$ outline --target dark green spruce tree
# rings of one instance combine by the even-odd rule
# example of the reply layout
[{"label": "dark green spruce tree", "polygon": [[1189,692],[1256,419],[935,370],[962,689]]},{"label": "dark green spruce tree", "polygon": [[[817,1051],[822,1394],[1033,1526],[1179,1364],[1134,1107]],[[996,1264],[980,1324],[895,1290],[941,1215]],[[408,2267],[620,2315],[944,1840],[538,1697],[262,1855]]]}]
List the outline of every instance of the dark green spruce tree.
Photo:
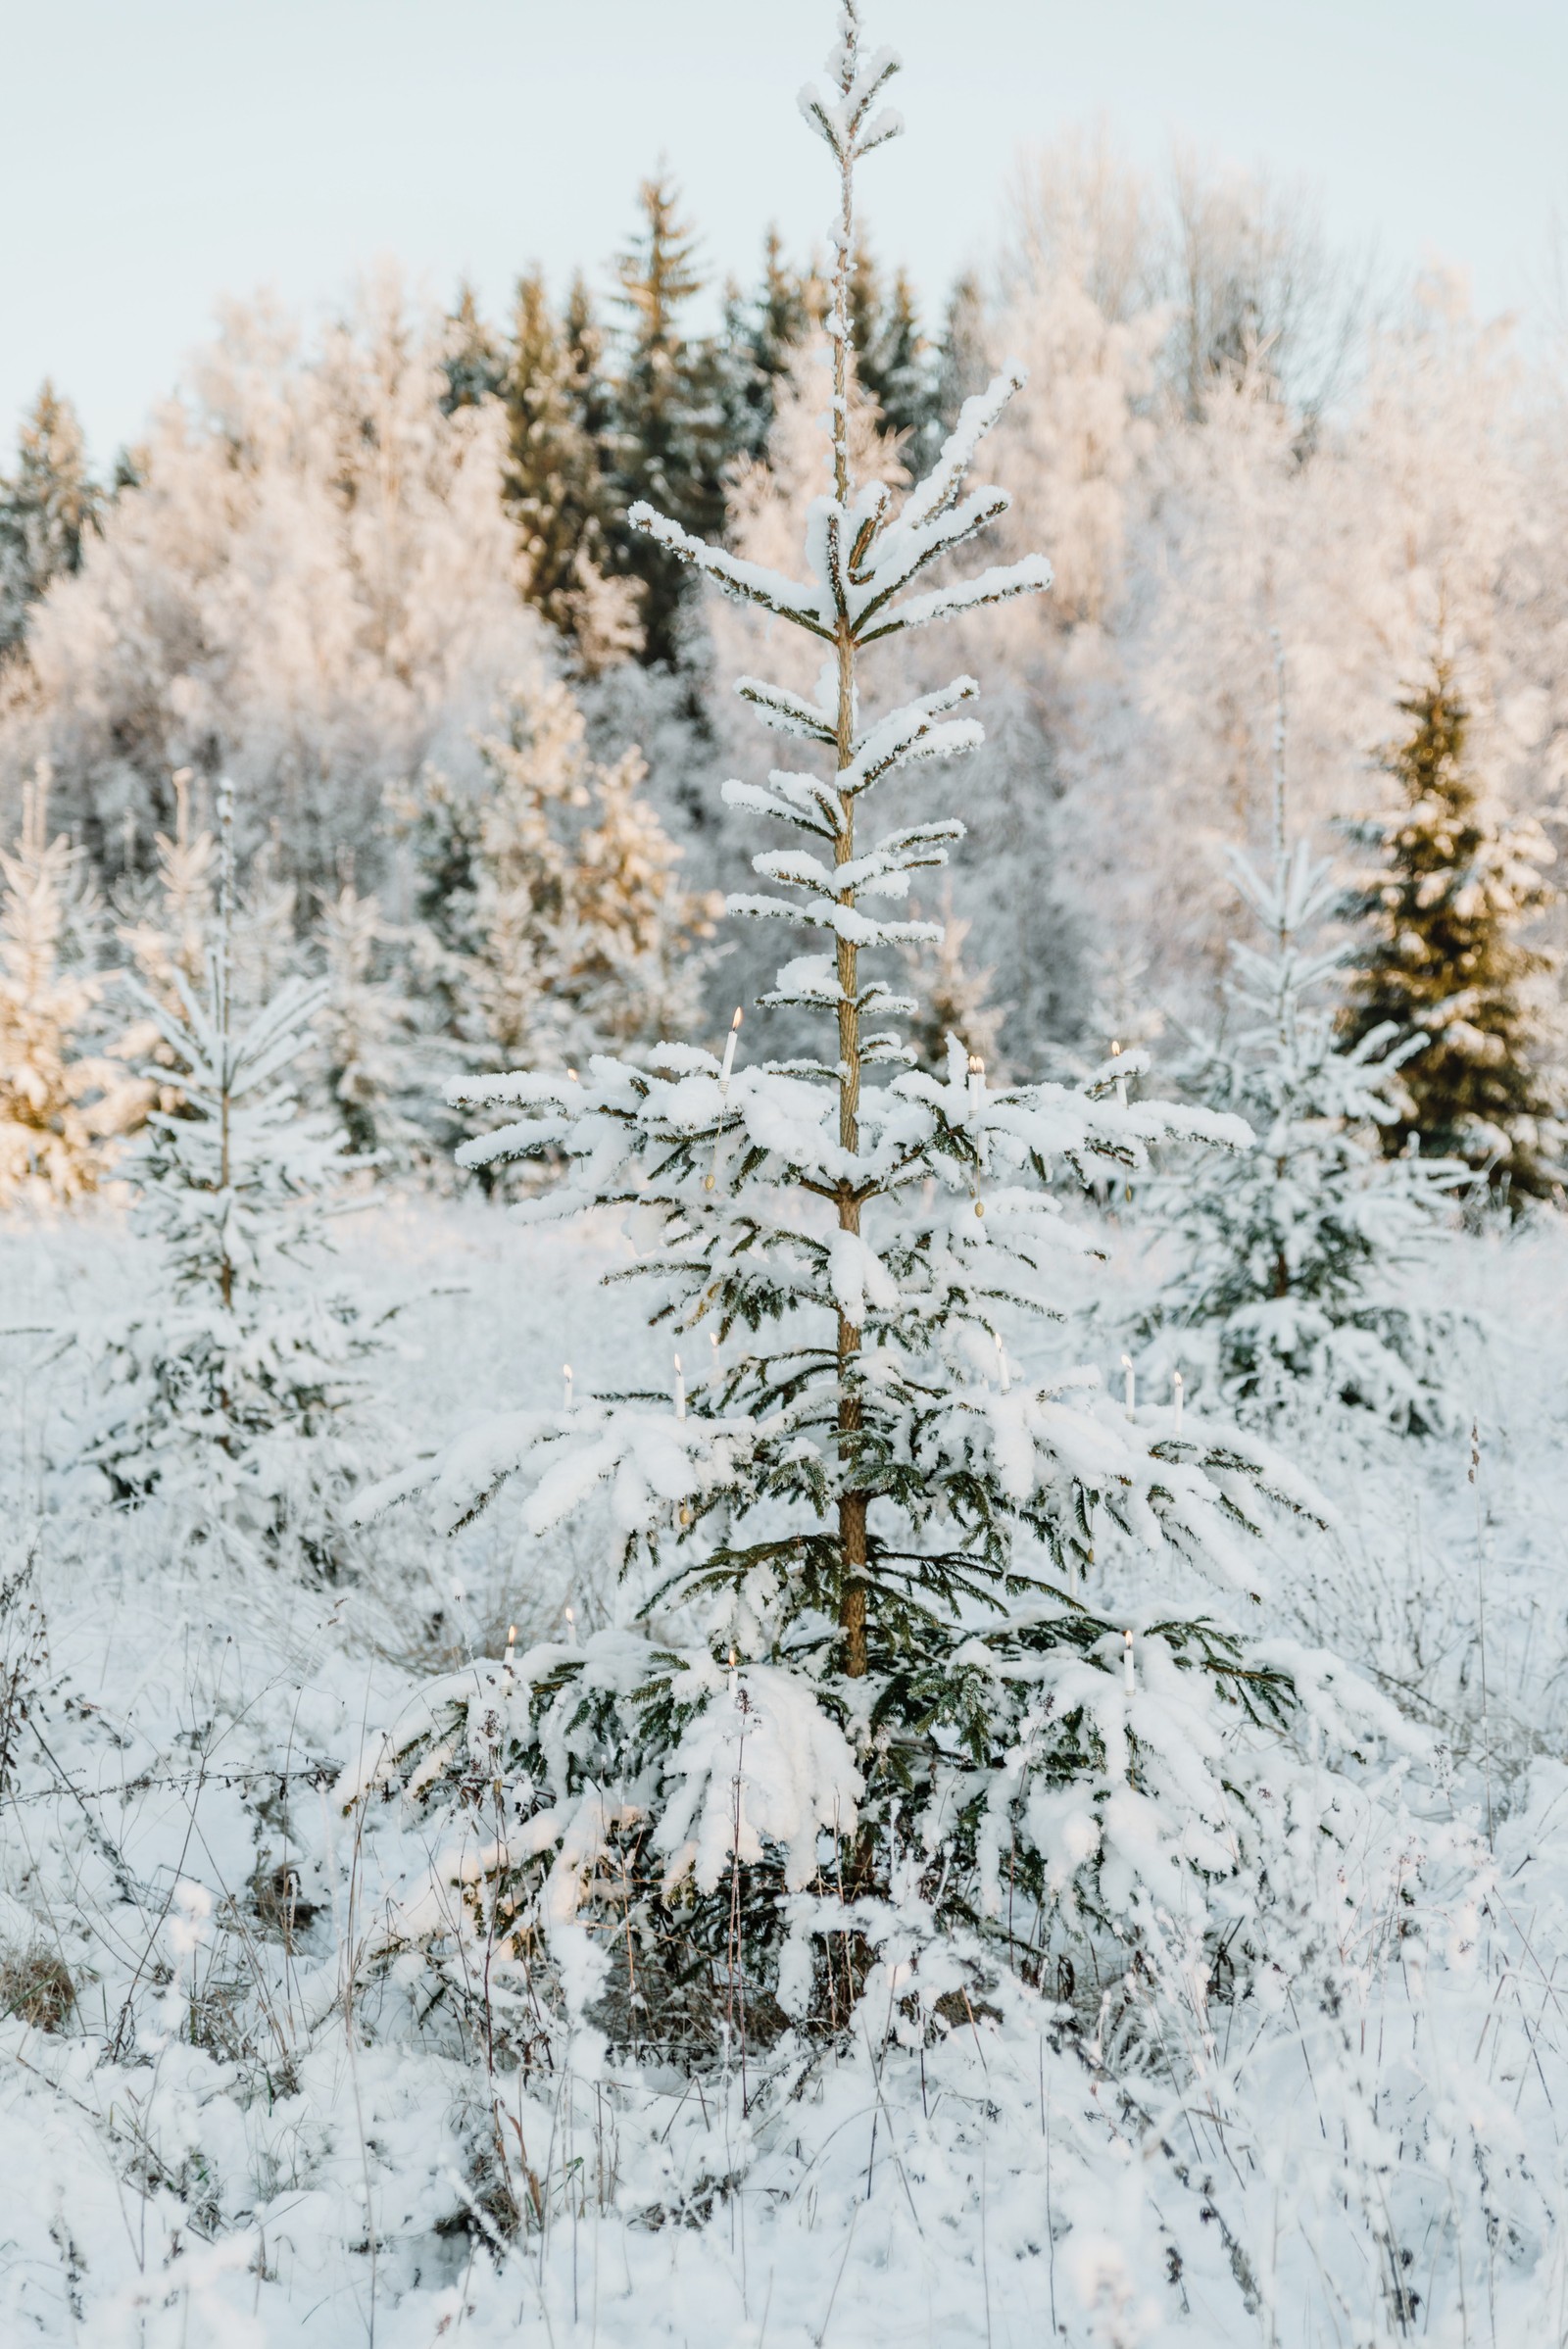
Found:
[{"label": "dark green spruce tree", "polygon": [[15,474],[0,484],[0,659],[18,648],[25,637],[30,610],[56,576],[79,570],[87,538],[96,525],[101,499],[89,475],[84,439],[74,409],[46,379],[21,426]]},{"label": "dark green spruce tree", "polygon": [[722,347],[724,437],[728,458],[763,459],[775,412],[778,386],[796,353],[808,340],[824,306],[825,294],[810,271],[798,272],[788,264],[779,232],[771,227],[765,236],[761,279],[750,294],[731,284],[726,296]]},{"label": "dark green spruce tree", "polygon": [[481,314],[475,290],[466,281],[460,285],[457,306],[448,316],[446,344],[441,364],[447,386],[440,403],[443,414],[450,416],[462,407],[474,406],[500,391],[505,366],[505,355],[499,340]]},{"label": "dark green spruce tree", "polygon": [[646,663],[675,665],[680,656],[682,617],[691,594],[690,576],[667,549],[631,529],[624,518],[630,507],[647,500],[697,534],[715,534],[723,528],[725,446],[719,360],[714,344],[688,335],[683,313],[703,284],[694,234],[679,215],[677,190],[662,171],[641,187],[642,226],[617,261],[618,303],[625,315],[615,397],[614,466],[616,568],[639,583]]},{"label": "dark green spruce tree", "polygon": [[611,566],[610,527],[613,502],[594,426],[595,367],[581,318],[575,332],[553,314],[542,275],[536,269],[518,281],[510,349],[499,388],[509,416],[504,495],[517,526],[527,565],[526,597],[568,640],[575,636],[587,565],[602,573]]},{"label": "dark green spruce tree", "polygon": [[1355,957],[1344,1027],[1350,1046],[1387,1024],[1426,1041],[1400,1067],[1407,1115],[1380,1131],[1385,1154],[1398,1154],[1413,1130],[1426,1156],[1459,1158],[1508,1196],[1552,1196],[1564,1179],[1557,1108],[1543,1069],[1543,1034],[1530,995],[1551,959],[1525,941],[1525,927],[1552,899],[1542,871],[1552,851],[1533,819],[1511,819],[1484,799],[1465,759],[1469,712],[1458,695],[1449,663],[1440,657],[1427,683],[1400,702],[1412,728],[1383,759],[1399,792],[1396,810],[1352,824],[1349,835],[1376,862],[1345,906],[1366,942]]},{"label": "dark green spruce tree", "polygon": [[850,291],[850,317],[858,381],[880,409],[885,427],[906,436],[906,461],[915,468],[935,448],[937,437],[937,373],[934,355],[923,332],[913,288],[905,270],[898,270],[888,288],[868,247],[858,251]]}]

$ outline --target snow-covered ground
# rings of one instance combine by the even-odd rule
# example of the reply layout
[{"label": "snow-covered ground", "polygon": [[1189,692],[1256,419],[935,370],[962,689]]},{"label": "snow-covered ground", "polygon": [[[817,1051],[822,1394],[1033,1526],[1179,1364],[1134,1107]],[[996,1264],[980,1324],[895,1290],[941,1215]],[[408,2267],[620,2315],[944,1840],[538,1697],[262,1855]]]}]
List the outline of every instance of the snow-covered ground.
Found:
[{"label": "snow-covered ground", "polygon": [[[1088,1982],[1061,1985],[1077,2024],[1017,2010],[969,2016],[933,2049],[851,2043],[828,2061],[780,2044],[757,2057],[768,2089],[729,2066],[701,2079],[613,2061],[589,2031],[563,2067],[493,2077],[463,2020],[432,2012],[416,1959],[372,1962],[378,1912],[406,1860],[394,1823],[333,1801],[338,1774],[431,1672],[518,1638],[585,1635],[615,1607],[607,1535],[527,1540],[505,1499],[449,1543],[405,1512],[383,1522],[373,1575],[338,1589],[169,1562],[154,1514],[109,1515],[89,1480],[62,1472],[81,1357],[34,1334],[0,1340],[0,2338],[149,2344],[421,2344],[459,2338],[623,2343],[1343,2343],[1568,2340],[1568,2062],[1559,1981],[1567,1948],[1568,1227],[1551,1218],[1517,1236],[1466,1236],[1444,1253],[1441,1293],[1485,1323],[1458,1375],[1481,1430],[1476,1484],[1468,1431],[1438,1443],[1304,1438],[1301,1464],[1336,1502],[1341,1524],[1280,1561],[1289,1631],[1358,1663],[1425,1738],[1363,1757],[1367,1830],[1355,1865],[1313,1886],[1333,1948],[1270,1993],[1196,1995],[1183,2087],[1117,2066],[1118,2010]],[[641,1327],[633,1293],[601,1282],[628,1256],[620,1234],[521,1226],[480,1201],[382,1196],[339,1227],[342,1261],[379,1303],[404,1301],[366,1469],[401,1461],[496,1406],[556,1399],[568,1360],[580,1390],[668,1383],[669,1341]],[[0,1225],[0,1325],[80,1325],[113,1308],[136,1266],[122,1221],[109,1209],[71,1221]],[[1111,1224],[1109,1293],[1130,1299],[1149,1280],[1134,1236]],[[1397,1817],[1413,1848],[1391,1857],[1377,1820]]]}]

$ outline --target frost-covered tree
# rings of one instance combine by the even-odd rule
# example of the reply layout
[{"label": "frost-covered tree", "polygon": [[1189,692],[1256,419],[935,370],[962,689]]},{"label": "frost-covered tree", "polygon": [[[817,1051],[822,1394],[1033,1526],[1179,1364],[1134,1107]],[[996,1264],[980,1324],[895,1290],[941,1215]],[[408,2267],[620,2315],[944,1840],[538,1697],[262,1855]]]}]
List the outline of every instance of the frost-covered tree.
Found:
[{"label": "frost-covered tree", "polygon": [[461,800],[438,776],[428,777],[415,811],[415,843],[424,876],[420,902],[427,927],[420,959],[426,983],[445,1006],[445,1023],[491,1069],[528,1052],[564,1066],[610,1047],[687,1030],[695,1023],[704,962],[697,949],[717,908],[677,881],[679,855],[642,792],[645,764],[635,748],[609,764],[591,758],[582,709],[559,680],[513,704],[507,733],[481,736],[478,746],[488,787],[475,801]]},{"label": "frost-covered tree", "polygon": [[173,972],[174,1004],[144,991],[141,1007],[166,1047],[180,1092],[178,1112],[155,1110],[127,1172],[139,1188],[132,1225],[143,1241],[141,1300],[94,1330],[93,1396],[79,1456],[102,1471],[119,1500],[136,1502],[161,1494],[195,1535],[247,1556],[298,1559],[327,1576],[340,1571],[355,1546],[344,1504],[367,1460],[351,1422],[382,1337],[345,1286],[327,1278],[327,1212],[347,1174],[341,1131],[299,1112],[287,1073],[312,1045],[310,1022],[326,1001],[325,981],[291,980],[250,1017],[238,1017],[230,987],[231,857],[228,823],[222,825],[219,911],[203,989]]},{"label": "frost-covered tree", "polygon": [[96,523],[102,497],[89,476],[83,434],[73,407],[46,380],[20,430],[16,471],[9,480],[0,480],[0,659],[23,643],[30,611],[55,577],[80,569],[85,538]]},{"label": "frost-covered tree", "polygon": [[[115,894],[120,914],[119,937],[130,959],[139,997],[150,992],[171,1014],[179,1015],[183,1000],[180,983],[200,994],[217,939],[220,855],[213,831],[197,826],[193,813],[194,774],[187,767],[170,778],[175,812],[172,835],[158,833],[154,838],[155,870],[143,880],[123,881]],[[254,860],[245,890],[231,891],[225,957],[229,995],[234,1008],[248,1012],[264,1003],[301,966],[293,886],[278,876],[270,842]],[[159,1075],[158,1101],[166,1109],[178,1106],[177,1057],[155,1022],[144,1018],[131,1027],[122,1049]]]},{"label": "frost-covered tree", "polygon": [[513,1116],[460,1153],[475,1168],[523,1159],[554,1175],[559,1212],[624,1211],[674,1356],[663,1391],[585,1396],[487,1423],[380,1490],[368,1508],[425,1487],[452,1525],[516,1479],[536,1534],[604,1493],[625,1554],[629,1616],[619,1629],[481,1667],[434,1689],[345,1779],[347,1795],[398,1786],[459,1831],[390,1937],[488,1943],[485,1980],[502,2012],[554,1978],[576,2012],[609,1989],[611,1934],[631,1976],[630,2036],[672,2031],[685,1979],[729,1980],[728,2029],[754,1992],[823,2030],[849,2019],[877,1953],[896,1943],[901,1972],[884,1978],[917,2042],[971,1962],[1030,1973],[1057,1903],[1080,1900],[1132,1926],[1143,1887],[1164,1902],[1193,1868],[1224,1876],[1246,1828],[1249,1759],[1219,1726],[1288,1707],[1289,1670],[1249,1645],[1265,1496],[1305,1503],[1290,1472],[1246,1439],[1102,1394],[1087,1370],[1025,1375],[1020,1350],[1030,1318],[1058,1311],[1053,1263],[1085,1246],[1052,1183],[1061,1170],[1140,1165],[1153,1137],[1246,1138],[1234,1119],[1119,1098],[1111,1070],[1088,1087],[994,1086],[956,1039],[940,1075],[913,1068],[883,959],[937,934],[899,909],[963,828],[947,818],[863,835],[868,801],[979,739],[967,675],[877,712],[864,671],[872,648],[1050,586],[1039,556],[956,579],[946,566],[1006,508],[1005,494],[968,481],[977,447],[1019,385],[1006,370],[967,404],[930,472],[903,500],[852,471],[848,308],[857,165],[901,127],[882,95],[897,59],[862,49],[858,0],[846,0],[828,87],[802,100],[837,173],[829,476],[807,515],[805,576],[745,560],[644,505],[632,518],[668,553],[820,650],[813,691],[748,678],[740,692],[800,762],[726,788],[729,801],[784,825],[801,844],[755,859],[763,888],[731,900],[732,913],[807,933],[762,1004],[820,1024],[817,1052],[759,1062],[672,1044],[578,1068],[458,1083],[456,1099]]},{"label": "frost-covered tree", "polygon": [[0,1200],[67,1203],[98,1188],[113,1164],[116,1140],[134,1117],[143,1094],[122,1063],[103,1052],[99,1008],[105,986],[84,954],[95,917],[78,854],[65,836],[47,837],[48,773],[41,766],[24,793],[22,831],[10,851],[0,851]]},{"label": "frost-covered tree", "polygon": [[1421,1039],[1422,1049],[1401,1062],[1402,1116],[1385,1125],[1384,1150],[1400,1151],[1403,1126],[1416,1132],[1424,1150],[1461,1159],[1492,1183],[1519,1196],[1554,1196],[1564,1180],[1560,1101],[1547,1079],[1540,983],[1552,959],[1526,941],[1525,928],[1552,900],[1544,872],[1553,854],[1539,822],[1509,816],[1485,801],[1465,759],[1468,716],[1447,663],[1440,660],[1428,684],[1399,704],[1412,721],[1408,736],[1385,760],[1402,802],[1392,815],[1370,817],[1353,828],[1353,837],[1377,860],[1346,907],[1362,932],[1345,1026],[1352,1041],[1388,1026]]},{"label": "frost-covered tree", "polygon": [[1195,1157],[1152,1190],[1155,1218],[1175,1235],[1178,1267],[1142,1327],[1152,1341],[1144,1365],[1158,1379],[1179,1376],[1245,1421],[1265,1426],[1342,1405],[1360,1406],[1402,1433],[1433,1433],[1456,1415],[1450,1376],[1456,1317],[1416,1309],[1399,1291],[1400,1278],[1432,1250],[1440,1216],[1465,1171],[1457,1161],[1422,1158],[1414,1140],[1390,1157],[1386,1136],[1400,1130],[1401,1075],[1419,1041],[1390,1022],[1348,1040],[1343,1031],[1344,946],[1325,947],[1316,936],[1339,901],[1330,863],[1313,857],[1306,838],[1292,843],[1288,824],[1286,655],[1279,629],[1270,630],[1275,703],[1271,752],[1273,857],[1261,868],[1233,847],[1227,860],[1235,890],[1263,934],[1259,947],[1231,941],[1225,1024],[1218,1036],[1199,1041],[1176,1074],[1206,1106],[1243,1116],[1257,1138],[1254,1149],[1226,1157]]},{"label": "frost-covered tree", "polygon": [[1143,1367],[1162,1385],[1172,1374],[1245,1422],[1265,1426],[1335,1404],[1359,1405],[1400,1432],[1422,1434],[1448,1427],[1457,1413],[1450,1378],[1454,1317],[1421,1310],[1400,1294],[1400,1276],[1432,1251],[1439,1216],[1464,1170],[1453,1161],[1426,1160],[1407,1148],[1387,1158],[1379,1145],[1400,1126],[1399,1087],[1415,1043],[1388,1024],[1348,1042],[1336,1025],[1345,948],[1314,946],[1313,938],[1339,895],[1330,864],[1282,840],[1264,871],[1234,852],[1230,865],[1236,889],[1264,935],[1261,947],[1233,943],[1225,1030],[1198,1046],[1174,1073],[1205,1106],[1243,1117],[1257,1137],[1254,1150],[1199,1156],[1152,1188],[1155,1221],[1173,1232],[1179,1264],[1143,1330],[1152,1339]]},{"label": "frost-covered tree", "polygon": [[546,635],[517,592],[516,537],[500,497],[506,417],[494,400],[443,413],[445,320],[415,309],[383,274],[308,349],[293,322],[266,305],[227,308],[219,339],[191,360],[186,397],[160,408],[149,436],[144,480],[116,499],[85,542],[80,571],[56,575],[28,620],[28,693],[0,711],[0,788],[44,754],[54,761],[57,813],[105,872],[120,866],[127,838],[149,854],[154,834],[175,832],[171,774],[233,775],[239,795],[240,857],[248,874],[264,842],[276,837],[279,878],[305,891],[333,887],[346,849],[366,889],[379,885],[386,856],[385,787],[435,759],[461,783],[474,776],[470,734],[514,682],[539,666]]}]

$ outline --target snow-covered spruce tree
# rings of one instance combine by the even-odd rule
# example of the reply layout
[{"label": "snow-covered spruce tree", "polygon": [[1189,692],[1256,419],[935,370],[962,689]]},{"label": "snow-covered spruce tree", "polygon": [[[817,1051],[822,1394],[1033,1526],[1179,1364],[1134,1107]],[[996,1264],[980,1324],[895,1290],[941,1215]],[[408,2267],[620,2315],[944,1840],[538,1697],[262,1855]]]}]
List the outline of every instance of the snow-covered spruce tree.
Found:
[{"label": "snow-covered spruce tree", "polygon": [[140,1187],[132,1224],[146,1242],[144,1300],[96,1332],[91,1401],[78,1456],[101,1470],[122,1502],[162,1495],[193,1536],[270,1562],[295,1557],[326,1576],[342,1570],[356,1544],[345,1502],[368,1465],[353,1435],[351,1406],[365,1388],[365,1364],[385,1343],[347,1290],[322,1278],[326,1210],[346,1172],[342,1136],[328,1121],[300,1116],[285,1073],[313,1043],[309,1023],[326,1000],[326,981],[291,980],[248,1019],[235,1015],[227,964],[233,908],[228,795],[221,799],[220,906],[202,993],[173,971],[174,1007],[143,989],[140,1006],[164,1045],[180,1093],[179,1112],[154,1111],[127,1171]]},{"label": "snow-covered spruce tree", "polygon": [[1258,1138],[1255,1150],[1233,1155],[1199,1153],[1151,1188],[1155,1220],[1177,1236],[1179,1267],[1143,1325],[1145,1372],[1161,1384],[1175,1377],[1250,1424],[1265,1426],[1337,1404],[1361,1406],[1403,1434],[1435,1433],[1456,1416],[1448,1380],[1455,1317],[1417,1309],[1397,1295],[1398,1276],[1432,1248],[1449,1194],[1466,1179],[1461,1162],[1421,1158],[1415,1140],[1390,1159],[1381,1146],[1401,1113],[1401,1073],[1420,1043],[1389,1022],[1346,1039],[1339,991],[1348,950],[1312,944],[1339,900],[1329,862],[1313,858],[1307,839],[1289,839],[1286,656],[1278,628],[1273,629],[1272,863],[1262,871],[1237,849],[1227,858],[1236,892],[1264,934],[1261,948],[1231,941],[1225,1023],[1217,1037],[1200,1040],[1174,1075],[1206,1107],[1243,1116]]},{"label": "snow-covered spruce tree", "polygon": [[[1439,660],[1427,684],[1399,704],[1413,722],[1410,734],[1385,760],[1403,803],[1392,816],[1376,816],[1352,827],[1352,838],[1379,860],[1345,909],[1365,928],[1345,1026],[1354,1040],[1390,1023],[1424,1040],[1423,1050],[1402,1064],[1403,1119],[1432,1153],[1453,1156],[1515,1196],[1553,1196],[1564,1176],[1562,1108],[1544,1076],[1541,1007],[1531,1000],[1551,960],[1524,941],[1522,927],[1550,901],[1544,870],[1552,849],[1534,819],[1512,820],[1486,804],[1466,761],[1468,716],[1446,662]],[[1400,1120],[1385,1126],[1384,1149],[1392,1153],[1403,1148]]]},{"label": "snow-covered spruce tree", "polygon": [[1452,1315],[1417,1309],[1398,1295],[1398,1275],[1434,1246],[1439,1218],[1467,1170],[1456,1161],[1424,1159],[1411,1149],[1385,1159],[1379,1141],[1400,1116],[1399,1077],[1417,1044],[1387,1024],[1348,1044],[1336,1025],[1345,949],[1313,949],[1310,933],[1333,910],[1338,893],[1329,862],[1312,859],[1307,842],[1279,846],[1266,872],[1233,852],[1234,885],[1267,938],[1262,949],[1233,942],[1225,1028],[1199,1044],[1173,1073],[1195,1099],[1248,1120],[1258,1147],[1236,1154],[1201,1153],[1146,1188],[1156,1221],[1176,1236],[1179,1265],[1141,1331],[1149,1346],[1140,1368],[1161,1387],[1178,1372],[1190,1392],[1259,1427],[1333,1403],[1361,1406],[1402,1433],[1434,1433],[1456,1417],[1448,1377],[1455,1330]]},{"label": "snow-covered spruce tree", "polygon": [[1113,1070],[1080,1092],[1048,1083],[995,1090],[956,1038],[942,1076],[917,1071],[890,1022],[911,1010],[867,964],[932,933],[897,916],[912,873],[939,863],[959,823],[900,824],[868,845],[858,835],[868,795],[980,740],[967,676],[873,718],[858,699],[864,653],[898,634],[1050,586],[1038,556],[946,586],[919,583],[1004,510],[1001,492],[964,486],[977,445],[1017,385],[1006,373],[968,403],[933,469],[903,502],[850,474],[847,292],[854,257],[856,165],[901,127],[879,100],[896,59],[862,53],[858,0],[846,0],[830,88],[802,101],[838,172],[830,487],[809,512],[805,580],[742,561],[641,506],[636,525],[718,586],[815,639],[828,655],[814,697],[751,678],[740,689],[764,724],[817,757],[726,796],[806,835],[806,846],[756,859],[767,889],[730,902],[737,914],[804,929],[827,947],[787,962],[765,1003],[822,1019],[821,1056],[751,1065],[684,1046],[454,1087],[457,1099],[515,1115],[461,1152],[470,1166],[523,1158],[557,1173],[556,1195],[528,1212],[624,1210],[676,1355],[664,1392],[584,1397],[493,1420],[367,1495],[368,1512],[425,1488],[447,1525],[464,1523],[511,1478],[526,1485],[525,1524],[541,1534],[604,1490],[625,1552],[628,1616],[622,1627],[469,1669],[434,1687],[344,1774],[342,1800],[397,1793],[452,1829],[425,1886],[393,1908],[388,1942],[421,1942],[460,1998],[470,1934],[483,1946],[490,2047],[537,2031],[552,1980],[575,2016],[594,2001],[623,2041],[679,2045],[700,2058],[779,2011],[824,2031],[847,2022],[881,1949],[901,1952],[877,1987],[917,2035],[963,1982],[1038,1974],[1062,1914],[1112,1913],[1130,1935],[1145,1893],[1180,1904],[1190,1870],[1227,1876],[1244,1838],[1248,1763],[1225,1729],[1289,1708],[1288,1670],[1249,1645],[1265,1502],[1311,1506],[1290,1471],[1246,1438],[1102,1394],[1092,1371],[1027,1379],[1015,1347],[1026,1317],[1054,1314],[1051,1258],[1087,1247],[1049,1186],[1055,1167],[1139,1166],[1152,1137],[1248,1138],[1234,1118],[1119,1099]]},{"label": "snow-covered spruce tree", "polygon": [[112,1165],[116,1140],[135,1118],[143,1094],[122,1063],[97,1049],[96,1025],[104,982],[85,964],[80,934],[73,959],[71,932],[90,929],[93,910],[83,886],[79,856],[64,836],[47,836],[48,773],[41,765],[24,789],[22,832],[10,852],[0,852],[0,1201],[67,1203],[98,1188]]}]

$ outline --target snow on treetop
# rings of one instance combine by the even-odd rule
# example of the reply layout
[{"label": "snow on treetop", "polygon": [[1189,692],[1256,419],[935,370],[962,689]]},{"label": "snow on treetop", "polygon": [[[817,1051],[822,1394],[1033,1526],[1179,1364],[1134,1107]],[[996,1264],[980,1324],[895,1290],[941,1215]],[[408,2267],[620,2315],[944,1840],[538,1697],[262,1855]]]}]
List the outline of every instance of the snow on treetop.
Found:
[{"label": "snow on treetop", "polygon": [[859,10],[855,0],[845,0],[840,23],[840,38],[826,60],[825,71],[841,95],[836,102],[823,97],[814,84],[807,84],[799,94],[798,104],[806,121],[826,142],[843,168],[903,131],[903,120],[894,108],[883,108],[867,122],[866,118],[876,97],[902,66],[898,54],[888,46],[879,49],[861,65]]},{"label": "snow on treetop", "polygon": [[[845,620],[862,644],[988,604],[1050,589],[1054,572],[1044,556],[1033,556],[898,605],[893,601],[923,569],[960,547],[1008,511],[1010,496],[996,486],[982,485],[960,498],[961,485],[982,438],[1025,380],[1023,369],[1012,366],[968,402],[931,473],[914,488],[898,516],[888,522],[886,496],[819,497],[808,509],[805,551],[812,578],[806,583],[699,538],[642,500],[629,508],[628,522],[703,573],[730,598],[760,606],[832,643]],[[770,724],[831,739],[827,711],[749,678],[739,688]]]}]

